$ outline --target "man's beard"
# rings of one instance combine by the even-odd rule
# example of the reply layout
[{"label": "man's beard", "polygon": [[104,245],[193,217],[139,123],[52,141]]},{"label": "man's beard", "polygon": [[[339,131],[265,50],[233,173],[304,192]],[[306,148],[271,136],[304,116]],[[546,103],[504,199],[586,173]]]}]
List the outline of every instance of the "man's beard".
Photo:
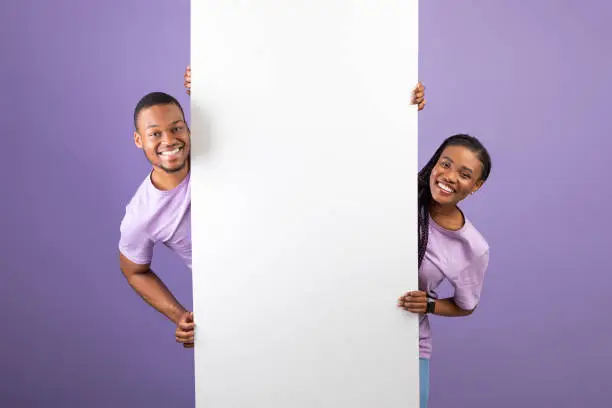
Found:
[{"label": "man's beard", "polygon": [[165,167],[162,165],[161,164],[157,166],[159,168],[169,174],[173,174],[178,172],[182,170],[186,167],[188,160],[184,160],[182,164],[175,168],[170,169]]},{"label": "man's beard", "polygon": [[152,160],[148,157],[147,153],[143,151],[145,157],[151,164],[152,165],[162,170],[168,174],[173,174],[179,172],[185,168],[189,163],[190,161],[190,154],[188,155],[184,161],[180,165],[175,168],[171,168],[164,167],[164,165],[160,163],[161,164],[154,164]]}]

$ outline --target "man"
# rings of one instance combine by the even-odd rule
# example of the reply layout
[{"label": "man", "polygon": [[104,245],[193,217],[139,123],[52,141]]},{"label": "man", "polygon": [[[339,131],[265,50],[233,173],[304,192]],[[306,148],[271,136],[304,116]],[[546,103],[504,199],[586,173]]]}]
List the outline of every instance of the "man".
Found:
[{"label": "man", "polygon": [[[183,109],[175,97],[159,92],[154,92],[144,96],[137,104],[134,113],[134,141],[137,147],[143,150],[145,156],[152,166],[152,170],[142,182],[127,206],[120,228],[119,257],[120,267],[131,287],[151,306],[171,320],[175,326],[175,340],[186,348],[194,347],[194,314],[181,305],[150,266],[155,244],[164,244],[181,258],[187,267],[191,270],[190,197],[190,130],[185,120]],[[417,104],[420,111],[425,107],[424,86],[419,82],[412,95],[412,104]],[[184,75],[186,91],[190,95],[191,81],[191,70],[188,66]]]},{"label": "man", "polygon": [[175,335],[176,341],[181,343],[186,347],[192,347],[194,330],[193,315],[182,306],[150,267],[154,245],[158,243],[163,243],[180,256],[187,266],[191,269],[190,208],[190,131],[185,121],[183,110],[176,99],[164,93],[154,92],[143,97],[138,103],[134,112],[134,143],[142,150],[152,166],[152,170],[140,185],[128,205],[120,227],[121,235],[119,245],[120,268],[131,286],[146,302],[168,318],[176,325]]}]

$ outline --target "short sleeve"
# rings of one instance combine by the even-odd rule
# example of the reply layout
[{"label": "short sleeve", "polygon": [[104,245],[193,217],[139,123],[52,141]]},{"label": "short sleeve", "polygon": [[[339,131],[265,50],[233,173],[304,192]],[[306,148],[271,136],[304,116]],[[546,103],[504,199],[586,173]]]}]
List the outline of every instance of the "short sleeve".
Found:
[{"label": "short sleeve", "polygon": [[479,304],[485,273],[488,267],[489,257],[488,249],[484,254],[477,258],[459,273],[457,277],[451,281],[455,290],[454,301],[461,309],[468,310],[474,309]]},{"label": "short sleeve", "polygon": [[146,227],[142,222],[138,222],[138,218],[133,216],[128,210],[121,223],[120,232],[119,249],[124,256],[134,263],[143,265],[150,264],[152,260],[154,243],[149,234]]}]

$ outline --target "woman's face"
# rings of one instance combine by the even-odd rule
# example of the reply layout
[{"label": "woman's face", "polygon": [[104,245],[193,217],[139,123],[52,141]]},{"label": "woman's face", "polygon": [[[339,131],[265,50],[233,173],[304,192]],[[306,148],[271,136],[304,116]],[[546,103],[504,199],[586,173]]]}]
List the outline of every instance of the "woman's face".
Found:
[{"label": "woman's face", "polygon": [[442,205],[455,205],[472,193],[478,190],[484,182],[481,180],[482,170],[482,164],[477,155],[468,148],[463,146],[447,146],[443,151],[438,161],[432,170],[429,182],[433,199],[438,203]]}]

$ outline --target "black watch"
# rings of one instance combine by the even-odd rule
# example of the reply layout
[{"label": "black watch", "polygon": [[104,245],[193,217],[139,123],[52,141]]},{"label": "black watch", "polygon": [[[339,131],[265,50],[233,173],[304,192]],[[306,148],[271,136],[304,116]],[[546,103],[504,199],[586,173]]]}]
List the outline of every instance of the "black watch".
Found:
[{"label": "black watch", "polygon": [[426,314],[433,314],[435,311],[435,299],[431,298],[432,297],[427,297],[427,303]]}]

